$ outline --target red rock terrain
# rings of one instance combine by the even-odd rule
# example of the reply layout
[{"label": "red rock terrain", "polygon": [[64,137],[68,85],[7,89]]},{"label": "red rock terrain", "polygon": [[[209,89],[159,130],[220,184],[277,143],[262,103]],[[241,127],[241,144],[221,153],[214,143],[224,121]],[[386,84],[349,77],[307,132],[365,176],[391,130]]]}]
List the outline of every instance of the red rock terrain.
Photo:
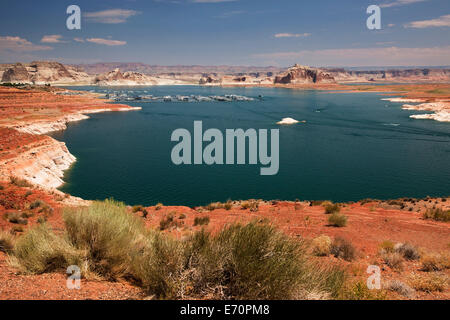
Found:
[{"label": "red rock terrain", "polygon": [[[438,208],[450,211],[450,198],[405,199],[393,201],[366,201],[341,205],[341,213],[348,217],[347,226],[339,228],[330,226],[323,206],[317,203],[305,202],[294,202],[260,201],[256,209],[243,209],[242,202],[233,202],[230,209],[197,208],[156,206],[145,208],[147,214],[145,219],[143,209],[130,210],[130,214],[141,216],[147,227],[159,228],[162,221],[172,215],[172,220],[163,230],[181,238],[203,227],[215,233],[228,223],[266,220],[274,224],[293,237],[309,240],[321,235],[327,235],[332,238],[342,237],[350,241],[356,249],[357,255],[355,261],[347,262],[331,256],[316,258],[328,263],[341,264],[347,268],[352,279],[367,280],[366,267],[375,263],[382,268],[382,281],[399,280],[408,284],[412,274],[429,275],[421,270],[420,261],[404,261],[402,270],[395,270],[385,264],[379,253],[380,245],[385,240],[412,244],[425,253],[450,253],[450,223],[424,219],[423,214],[429,209]],[[43,183],[53,176],[49,173],[44,175],[49,166],[51,172],[63,169],[58,162],[59,157],[71,155],[66,147],[48,136],[31,133],[43,127],[47,129],[65,122],[67,117],[91,112],[107,110],[130,110],[127,106],[111,105],[90,95],[58,95],[63,90],[45,88],[20,90],[0,87],[0,229],[13,233],[18,236],[40,221],[45,220],[52,225],[56,232],[63,232],[62,211],[64,207],[89,204],[83,200],[74,198],[47,186]],[[0,299],[142,299],[147,297],[142,290],[127,282],[117,282],[82,280],[82,290],[70,290],[66,288],[66,276],[63,272],[39,275],[21,275],[8,264],[6,255],[0,251]],[[416,291],[415,299],[450,299],[449,285],[441,292],[428,292]],[[435,95],[446,94],[447,86],[438,87],[422,86],[422,90],[417,90],[410,96],[423,98],[433,96],[427,91],[436,90]],[[8,217],[15,212],[26,218],[26,224],[12,221]],[[197,217],[209,217],[209,222],[204,226],[194,226]],[[406,298],[393,292],[388,292],[388,298],[397,299]],[[449,278],[450,273],[448,269],[440,272]],[[32,204],[40,200],[41,205],[35,208]],[[26,180],[17,179],[9,180],[12,175]]]}]

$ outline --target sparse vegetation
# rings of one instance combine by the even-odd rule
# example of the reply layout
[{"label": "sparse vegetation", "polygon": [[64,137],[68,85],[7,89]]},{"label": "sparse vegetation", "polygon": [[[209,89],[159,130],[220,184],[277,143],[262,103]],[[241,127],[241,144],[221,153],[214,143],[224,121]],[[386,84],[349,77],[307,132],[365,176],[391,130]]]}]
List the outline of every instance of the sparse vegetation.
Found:
[{"label": "sparse vegetation", "polygon": [[426,275],[418,274],[414,274],[410,276],[410,282],[413,288],[419,291],[430,292],[436,292],[436,291],[440,292],[444,291],[448,284],[448,277],[437,273],[433,273],[431,274],[424,274]]},{"label": "sparse vegetation", "polygon": [[251,212],[257,212],[259,209],[259,201],[257,200],[250,200],[246,201],[243,201],[241,204],[241,208],[245,210],[248,209],[250,209]]},{"label": "sparse vegetation", "polygon": [[210,221],[210,220],[209,216],[206,216],[202,217],[195,217],[194,222],[194,226],[208,225]]},{"label": "sparse vegetation", "polygon": [[160,224],[159,229],[162,231],[171,228],[180,226],[183,222],[181,221],[176,221],[175,218],[175,213],[173,212],[171,212],[160,220]]},{"label": "sparse vegetation", "polygon": [[404,261],[403,257],[400,253],[396,252],[385,252],[383,253],[382,254],[382,259],[384,260],[385,264],[389,266],[390,268],[398,271],[402,270],[403,266],[403,261]]},{"label": "sparse vegetation", "polygon": [[311,245],[313,254],[317,256],[326,256],[330,255],[332,242],[331,238],[325,235],[320,235],[322,236],[317,237],[313,240]]},{"label": "sparse vegetation", "polygon": [[190,237],[181,240],[156,230],[146,230],[141,219],[129,213],[123,204],[110,200],[103,202],[95,202],[88,208],[71,209],[64,212],[66,232],[60,235],[55,234],[45,223],[31,229],[18,239],[11,254],[11,263],[26,272],[39,273],[63,269],[72,264],[82,266],[82,276],[93,274],[109,279],[121,278],[132,279],[150,293],[159,298],[207,297],[218,299],[287,299],[338,298],[346,278],[346,273],[342,268],[315,264],[308,256],[307,246],[304,241],[291,238],[266,223],[252,222],[246,225],[234,224],[213,235],[203,230],[195,233]]},{"label": "sparse vegetation", "polygon": [[162,203],[158,203],[157,205],[156,203],[155,210],[159,210],[162,209],[163,205]]},{"label": "sparse vegetation", "polygon": [[415,294],[415,290],[403,282],[398,280],[394,280],[390,282],[386,285],[386,289],[392,291],[396,292],[401,295],[410,299],[412,299],[413,298]]},{"label": "sparse vegetation", "polygon": [[338,227],[342,227],[346,226],[347,222],[347,216],[335,212],[329,216],[328,221],[331,226]]},{"label": "sparse vegetation", "polygon": [[345,300],[386,300],[386,292],[383,290],[372,290],[368,288],[366,283],[362,281],[358,281],[352,284],[349,284],[343,289],[341,294],[340,294],[339,298]]},{"label": "sparse vegetation", "polygon": [[352,244],[351,243],[351,242],[341,237],[336,237],[332,242],[330,251],[335,257],[340,258],[341,258],[347,261],[353,261],[356,255],[356,250]]},{"label": "sparse vegetation", "polygon": [[450,268],[450,254],[446,253],[432,253],[430,254],[425,254],[421,259],[422,270],[425,271],[429,272],[434,271],[441,271]]},{"label": "sparse vegetation", "polygon": [[27,181],[23,179],[13,176],[11,176],[10,179],[10,183],[16,186],[21,187],[31,187],[34,186]]},{"label": "sparse vegetation", "polygon": [[333,203],[329,201],[325,201],[322,205],[325,209],[325,213],[327,214],[331,214],[340,212],[340,206],[337,204]]},{"label": "sparse vegetation", "polygon": [[420,259],[420,255],[419,251],[416,247],[409,243],[400,243],[396,245],[395,246],[395,251],[402,255],[406,260],[416,260]]},{"label": "sparse vegetation", "polygon": [[4,218],[9,222],[15,224],[27,225],[28,223],[28,221],[26,217],[24,217],[23,213],[15,212],[7,212],[9,213],[5,213]]},{"label": "sparse vegetation", "polygon": [[1,230],[0,231],[0,252],[9,253],[11,253],[14,246],[14,238],[11,234],[11,233]]},{"label": "sparse vegetation", "polygon": [[423,218],[426,219],[431,219],[436,221],[449,222],[450,220],[450,210],[445,211],[439,208],[434,208],[436,209],[429,209],[423,214]]}]

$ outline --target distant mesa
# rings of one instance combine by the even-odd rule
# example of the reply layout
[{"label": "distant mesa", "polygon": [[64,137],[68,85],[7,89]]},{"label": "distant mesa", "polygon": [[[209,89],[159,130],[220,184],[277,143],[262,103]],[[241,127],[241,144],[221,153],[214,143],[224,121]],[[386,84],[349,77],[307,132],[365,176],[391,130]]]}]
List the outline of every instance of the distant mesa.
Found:
[{"label": "distant mesa", "polygon": [[336,83],[334,77],[329,73],[321,69],[304,66],[297,64],[290,68],[284,73],[280,75],[276,76],[274,82],[277,84],[304,84],[327,83]]}]

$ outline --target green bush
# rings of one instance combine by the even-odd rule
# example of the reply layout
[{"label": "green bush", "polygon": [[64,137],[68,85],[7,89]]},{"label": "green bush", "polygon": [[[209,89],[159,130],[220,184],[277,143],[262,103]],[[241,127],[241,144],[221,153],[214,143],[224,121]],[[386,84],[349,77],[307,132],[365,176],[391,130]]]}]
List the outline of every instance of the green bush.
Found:
[{"label": "green bush", "polygon": [[340,214],[336,212],[329,216],[328,221],[331,226],[338,227],[342,227],[346,226],[347,222],[347,216]]},{"label": "green bush", "polygon": [[67,242],[65,238],[55,235],[47,225],[41,224],[29,230],[16,241],[13,252],[12,264],[16,266],[23,271],[30,273],[37,274],[54,271],[60,269],[64,269],[71,265],[79,264],[81,260],[79,254],[71,244]]},{"label": "green bush", "polygon": [[133,215],[128,213],[124,204],[111,200],[107,200],[103,202],[95,202],[89,207],[78,209],[71,209],[65,210],[63,217],[65,224],[68,238],[71,243],[75,247],[86,252],[86,258],[89,262],[93,271],[105,277],[114,279],[127,274],[133,248],[139,246],[144,231],[144,227],[140,219]]}]

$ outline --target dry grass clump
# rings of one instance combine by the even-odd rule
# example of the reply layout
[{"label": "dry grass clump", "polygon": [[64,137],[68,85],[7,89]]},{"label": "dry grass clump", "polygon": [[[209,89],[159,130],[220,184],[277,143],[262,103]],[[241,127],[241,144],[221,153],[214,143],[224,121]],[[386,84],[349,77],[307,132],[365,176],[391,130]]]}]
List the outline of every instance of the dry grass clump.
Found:
[{"label": "dry grass clump", "polygon": [[4,218],[9,222],[14,224],[27,225],[28,223],[28,221],[26,217],[27,216],[22,213],[16,212],[7,212],[9,213],[5,213]]},{"label": "dry grass clump", "polygon": [[400,271],[403,267],[403,261],[404,261],[403,257],[400,253],[396,252],[382,252],[381,256],[385,264],[387,265],[392,269]]},{"label": "dry grass clump", "polygon": [[401,295],[410,299],[414,298],[415,294],[415,290],[403,282],[398,280],[392,280],[384,287],[388,290],[396,292]]},{"label": "dry grass clump", "polygon": [[338,298],[344,300],[385,300],[387,295],[385,291],[380,289],[381,290],[369,289],[367,286],[366,282],[362,281],[358,281],[356,282],[347,284],[340,293]]},{"label": "dry grass clump", "polygon": [[313,254],[317,256],[327,256],[331,253],[331,249],[332,241],[330,237],[325,235],[320,236],[313,239],[311,245]]},{"label": "dry grass clump", "polygon": [[399,243],[394,246],[395,253],[396,252],[400,254],[407,260],[416,260],[420,259],[420,254],[418,249],[413,245],[409,243]]},{"label": "dry grass clump", "polygon": [[380,248],[380,252],[383,253],[391,253],[395,251],[394,246],[395,248],[395,243],[389,240],[384,240],[379,246]]},{"label": "dry grass clump", "polygon": [[206,216],[202,217],[195,217],[194,222],[194,226],[208,225],[210,221],[210,220],[209,216]]},{"label": "dry grass clump", "polygon": [[86,208],[64,210],[63,218],[65,223],[68,240],[74,247],[85,252],[86,258],[91,266],[92,271],[107,278],[117,278],[128,273],[130,259],[131,249],[139,246],[142,241],[142,236],[144,233],[144,228],[141,220],[137,217],[128,213],[124,204],[113,200],[107,200],[103,202],[95,202],[90,206]]},{"label": "dry grass clump", "polygon": [[417,274],[411,274],[409,281],[413,288],[419,291],[430,292],[437,292],[435,291],[441,292],[445,290],[448,284],[448,280],[449,280],[447,276],[436,273],[428,274],[423,275]]},{"label": "dry grass clump", "polygon": [[157,211],[162,209],[163,208],[163,204],[161,203],[159,203],[155,205],[155,210],[157,210]]},{"label": "dry grass clump", "polygon": [[245,210],[248,209],[250,209],[251,212],[257,212],[259,209],[259,201],[257,200],[250,200],[246,201],[243,201],[241,204],[241,208]]},{"label": "dry grass clump", "polygon": [[10,183],[16,186],[21,187],[33,187],[33,185],[27,181],[28,180],[23,179],[13,176],[11,176],[10,179]]},{"label": "dry grass clump", "polygon": [[264,223],[254,222],[245,225],[235,224],[226,227],[218,233],[213,235],[203,230],[195,233],[189,238],[178,239],[157,230],[146,230],[140,218],[128,212],[123,204],[110,200],[102,202],[94,202],[90,207],[66,210],[63,215],[67,233],[58,236],[45,224],[39,225],[29,230],[17,240],[10,257],[11,262],[26,272],[39,273],[65,268],[70,265],[79,265],[83,276],[93,274],[108,279],[131,279],[156,297],[176,299],[187,298],[237,299],[297,299],[338,297],[346,277],[345,271],[339,267],[333,267],[315,264],[309,257],[308,249],[304,242],[291,238],[272,226]]},{"label": "dry grass clump", "polygon": [[51,229],[46,224],[41,224],[29,230],[23,235],[17,239],[10,260],[11,264],[20,270],[27,273],[37,274],[54,271],[59,269],[63,269],[70,265],[80,263],[81,254],[63,237],[55,235]]},{"label": "dry grass clump", "polygon": [[328,219],[329,225],[336,227],[342,227],[346,226],[347,222],[347,216],[336,212],[332,214],[331,214]]},{"label": "dry grass clump", "polygon": [[0,252],[9,253],[11,253],[13,249],[14,245],[15,239],[11,233],[1,230],[0,231]]},{"label": "dry grass clump", "polygon": [[426,219],[431,219],[436,221],[449,222],[450,220],[450,210],[447,210],[445,211],[439,208],[435,208],[437,209],[429,209],[423,214],[423,218]]},{"label": "dry grass clump", "polygon": [[176,228],[182,225],[183,223],[184,222],[175,220],[175,216],[174,212],[172,212],[167,215],[163,217],[160,221],[159,228],[161,231],[172,228]]},{"label": "dry grass clump", "polygon": [[436,253],[426,254],[421,258],[422,270],[427,272],[434,271],[441,271],[450,268],[450,254],[445,252],[443,253]]},{"label": "dry grass clump", "polygon": [[356,250],[352,244],[351,243],[351,242],[341,237],[336,237],[333,241],[331,245],[330,251],[335,257],[340,258],[341,258],[347,261],[351,261],[355,258],[356,254]]},{"label": "dry grass clump", "polygon": [[308,294],[322,292],[332,296],[336,295],[343,283],[345,274],[341,269],[320,268],[309,261],[307,257],[305,243],[294,240],[269,225],[253,222],[246,225],[235,224],[227,227],[214,237],[204,231],[195,234],[189,242],[188,253],[191,268],[195,269],[193,281],[193,287],[196,292],[209,292],[214,298],[237,299],[290,299],[310,296]]},{"label": "dry grass clump", "polygon": [[325,209],[325,213],[327,214],[331,214],[340,212],[340,206],[337,204],[333,203],[329,201],[326,201],[322,203],[322,205]]}]

